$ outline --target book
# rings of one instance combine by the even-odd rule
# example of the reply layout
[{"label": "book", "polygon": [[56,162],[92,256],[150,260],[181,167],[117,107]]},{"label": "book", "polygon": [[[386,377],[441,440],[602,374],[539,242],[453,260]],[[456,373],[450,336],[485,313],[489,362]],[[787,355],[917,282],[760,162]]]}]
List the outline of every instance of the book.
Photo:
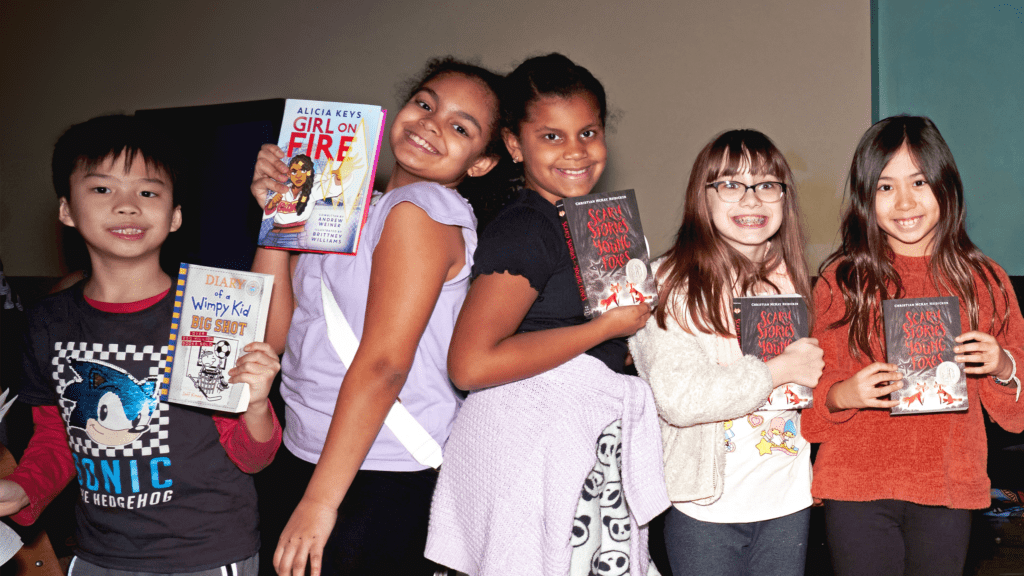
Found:
[{"label": "book", "polygon": [[899,404],[891,409],[891,414],[896,415],[968,410],[966,375],[963,363],[954,362],[955,337],[961,333],[959,300],[954,297],[932,297],[888,300],[882,302],[887,358],[889,363],[897,365],[904,376],[902,388],[890,394],[891,400],[899,400]]},{"label": "book", "polygon": [[17,532],[4,523],[0,522],[0,565],[5,564],[14,557],[24,544]]},{"label": "book", "polygon": [[[809,326],[806,302],[801,295],[793,294],[737,297],[733,297],[733,314],[742,354],[755,356],[764,361],[770,360],[780,354],[794,341],[808,336]],[[792,383],[777,386],[758,410],[765,411],[803,409],[813,405],[813,390],[808,387]]]},{"label": "book", "polygon": [[575,198],[565,198],[556,203],[566,241],[573,261],[574,271],[585,315],[588,319],[594,318],[616,306],[638,304],[646,302],[653,308],[657,303],[657,285],[651,269],[648,247],[643,232],[634,190],[598,193]]},{"label": "book", "polygon": [[386,112],[379,106],[289,99],[285,103],[278,145],[285,153],[283,161],[289,168],[289,191],[284,194],[268,194],[258,244],[263,247],[303,251],[355,254],[367,215],[383,134]]},{"label": "book", "polygon": [[264,339],[273,281],[272,275],[210,267],[181,263],[175,290],[175,297],[164,378],[161,387],[161,399],[169,402],[235,413],[246,411],[249,400],[249,386],[244,383],[229,383],[227,373],[245,353],[243,349],[247,344]]}]

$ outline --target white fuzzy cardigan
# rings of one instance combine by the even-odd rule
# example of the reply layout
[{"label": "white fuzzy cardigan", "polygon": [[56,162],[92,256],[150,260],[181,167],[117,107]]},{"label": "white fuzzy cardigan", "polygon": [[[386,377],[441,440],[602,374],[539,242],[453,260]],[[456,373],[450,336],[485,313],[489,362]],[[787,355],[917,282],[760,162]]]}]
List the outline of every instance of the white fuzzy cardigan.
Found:
[{"label": "white fuzzy cardigan", "polygon": [[[697,332],[689,334],[670,316],[667,320],[668,329],[660,329],[653,314],[646,325],[629,340],[629,345],[638,373],[649,382],[653,392],[661,426],[665,479],[670,499],[673,503],[692,502],[704,505],[711,504],[720,498],[724,489],[725,448],[723,421],[742,417],[758,409],[773,389],[772,377],[765,363],[753,356],[745,356],[727,365],[719,365],[716,360],[716,341],[720,336]],[[673,304],[684,318],[685,308],[678,297]]]}]

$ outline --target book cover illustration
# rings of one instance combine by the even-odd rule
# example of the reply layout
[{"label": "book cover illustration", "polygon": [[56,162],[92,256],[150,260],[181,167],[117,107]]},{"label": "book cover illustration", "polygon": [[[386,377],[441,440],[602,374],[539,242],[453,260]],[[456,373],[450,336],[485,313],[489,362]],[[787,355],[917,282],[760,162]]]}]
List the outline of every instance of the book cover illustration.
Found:
[{"label": "book cover illustration", "polygon": [[657,286],[651,270],[649,253],[642,227],[634,190],[616,192],[596,193],[576,198],[566,198],[556,203],[565,237],[573,260],[574,271],[585,315],[588,319],[596,317],[613,307],[647,302],[652,308],[657,304]]},{"label": "book cover illustration", "polygon": [[356,254],[362,228],[365,222],[381,145],[386,112],[379,106],[287,99],[278,144],[285,154],[283,161],[289,167],[289,191],[284,194],[268,194],[258,242],[260,246],[291,250]]},{"label": "book cover illustration", "polygon": [[[733,313],[742,354],[753,355],[765,361],[780,355],[791,342],[808,336],[809,326],[806,302],[801,295],[772,295],[764,296],[734,297],[733,302]],[[813,389],[802,385],[788,383],[775,388],[758,411],[771,411],[809,408],[813,403]]]},{"label": "book cover illustration", "polygon": [[891,408],[891,415],[968,410],[966,375],[963,363],[954,362],[955,337],[961,333],[959,301],[954,297],[932,297],[883,301],[883,314],[888,362],[897,365],[904,376],[903,388],[891,394],[891,400],[899,400],[899,405]]},{"label": "book cover illustration", "polygon": [[246,383],[229,383],[227,373],[244,353],[243,348],[252,341],[263,341],[274,277],[270,275],[208,267],[182,263],[179,269],[169,342],[167,364],[161,388],[161,399],[170,402],[229,412],[242,412],[248,408],[249,389]]}]

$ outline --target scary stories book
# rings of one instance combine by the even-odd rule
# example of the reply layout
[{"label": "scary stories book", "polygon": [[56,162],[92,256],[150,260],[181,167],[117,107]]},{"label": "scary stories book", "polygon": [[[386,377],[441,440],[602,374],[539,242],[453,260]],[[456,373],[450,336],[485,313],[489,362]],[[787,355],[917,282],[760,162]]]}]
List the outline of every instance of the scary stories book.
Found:
[{"label": "scary stories book", "polygon": [[285,154],[283,161],[288,167],[288,193],[268,193],[258,243],[262,247],[315,252],[356,253],[372,194],[372,188],[383,134],[386,112],[379,106],[287,99],[278,144]]},{"label": "scary stories book", "polygon": [[182,263],[175,288],[175,301],[169,340],[167,364],[161,388],[161,400],[227,412],[244,412],[249,402],[249,389],[246,383],[229,383],[227,373],[245,353],[242,348],[253,341],[263,341],[274,277],[266,274],[208,267]]},{"label": "scary stories book", "polygon": [[903,375],[903,388],[891,394],[891,400],[899,400],[899,404],[891,409],[891,415],[968,410],[966,376],[963,363],[955,362],[953,348],[956,344],[954,340],[961,331],[959,301],[954,296],[889,300],[882,301],[888,363],[896,364]]},{"label": "scary stories book", "polygon": [[[794,341],[808,336],[809,327],[806,302],[802,296],[793,294],[739,297],[733,297],[733,313],[742,352],[746,355],[753,355],[764,361],[770,360],[783,352],[788,345]],[[789,383],[776,387],[759,410],[787,410],[809,408],[813,403],[813,390],[805,386]]]},{"label": "scary stories book", "polygon": [[563,233],[573,260],[574,272],[586,318],[594,318],[615,306],[637,304],[646,302],[653,308],[657,302],[657,286],[651,270],[648,248],[641,224],[639,212],[634,190],[598,193],[575,198],[565,198],[555,203],[561,219]]}]

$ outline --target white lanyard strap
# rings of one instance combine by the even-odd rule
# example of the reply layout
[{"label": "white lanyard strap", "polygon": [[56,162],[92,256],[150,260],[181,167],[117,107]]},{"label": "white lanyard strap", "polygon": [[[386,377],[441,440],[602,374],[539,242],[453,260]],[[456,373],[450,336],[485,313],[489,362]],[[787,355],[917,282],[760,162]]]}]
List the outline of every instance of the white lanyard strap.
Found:
[{"label": "white lanyard strap", "polygon": [[[395,400],[384,422],[394,435],[419,463],[436,469],[442,464],[442,448],[402,404],[399,398]],[[359,345],[359,341],[343,314],[333,295],[321,276],[321,292],[328,337],[334,349],[348,369]]]}]

